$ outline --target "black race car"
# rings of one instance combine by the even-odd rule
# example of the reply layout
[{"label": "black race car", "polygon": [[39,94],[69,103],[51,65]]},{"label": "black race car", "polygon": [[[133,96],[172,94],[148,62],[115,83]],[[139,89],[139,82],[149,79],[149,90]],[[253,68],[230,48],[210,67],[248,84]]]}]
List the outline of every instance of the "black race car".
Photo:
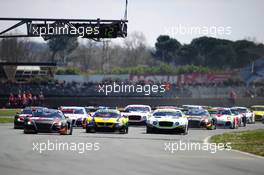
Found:
[{"label": "black race car", "polygon": [[40,107],[28,107],[24,108],[21,112],[16,114],[14,117],[14,129],[23,129],[24,127],[24,119],[27,117],[32,117],[32,116],[34,112],[34,111],[39,110],[46,109],[48,108]]},{"label": "black race car", "polygon": [[192,109],[185,113],[188,119],[188,127],[193,128],[205,128],[209,130],[213,130],[217,128],[216,127],[217,120],[215,116],[211,116],[209,112],[207,110],[203,109]]},{"label": "black race car", "polygon": [[62,135],[72,135],[72,121],[69,119],[65,118],[64,114],[60,111],[59,110],[47,109],[43,109],[45,110],[41,110],[34,112],[32,117],[27,117],[25,118],[24,131],[25,134],[34,133],[58,133]]}]

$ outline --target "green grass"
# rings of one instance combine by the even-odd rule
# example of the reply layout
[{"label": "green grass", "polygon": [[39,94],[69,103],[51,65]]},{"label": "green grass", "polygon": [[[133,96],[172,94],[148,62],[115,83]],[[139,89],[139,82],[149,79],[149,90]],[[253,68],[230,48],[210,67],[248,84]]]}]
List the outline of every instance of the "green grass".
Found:
[{"label": "green grass", "polygon": [[21,111],[21,109],[0,109],[0,117],[7,117],[14,116],[16,113]]},{"label": "green grass", "polygon": [[251,131],[247,131],[228,133],[218,135],[211,137],[210,142],[217,143],[225,143],[230,142],[231,144],[232,149],[234,149],[250,153],[262,156],[264,156],[264,129],[259,129],[257,130]]},{"label": "green grass", "polygon": [[13,123],[14,121],[14,119],[9,117],[10,118],[5,118],[1,117],[0,119],[0,123]]}]

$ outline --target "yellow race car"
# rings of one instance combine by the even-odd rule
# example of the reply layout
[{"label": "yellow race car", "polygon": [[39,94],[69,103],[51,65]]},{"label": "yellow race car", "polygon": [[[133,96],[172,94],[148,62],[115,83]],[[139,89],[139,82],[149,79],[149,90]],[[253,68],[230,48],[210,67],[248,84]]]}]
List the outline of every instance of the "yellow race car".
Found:
[{"label": "yellow race car", "polygon": [[251,106],[251,110],[255,115],[255,120],[259,121],[263,120],[264,122],[263,118],[264,120],[264,105],[254,105],[256,106]]},{"label": "yellow race car", "polygon": [[124,134],[128,133],[128,118],[121,115],[120,111],[111,109],[102,109],[97,111],[96,111],[92,117],[88,117],[86,120],[86,133],[93,133],[101,130],[114,131],[119,131],[119,133]]}]

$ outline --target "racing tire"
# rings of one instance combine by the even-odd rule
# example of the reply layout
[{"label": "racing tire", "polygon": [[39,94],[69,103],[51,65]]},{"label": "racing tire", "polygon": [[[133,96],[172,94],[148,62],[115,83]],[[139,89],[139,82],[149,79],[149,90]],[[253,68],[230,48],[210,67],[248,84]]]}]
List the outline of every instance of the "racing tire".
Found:
[{"label": "racing tire", "polygon": [[208,130],[216,130],[216,123],[213,119],[211,126],[206,128]]},{"label": "racing tire", "polygon": [[37,131],[32,132],[25,130],[24,129],[24,134],[37,134]]},{"label": "racing tire", "polygon": [[119,133],[122,134],[126,134],[126,127],[124,125],[123,127],[119,129]]},{"label": "racing tire", "polygon": [[70,127],[70,123],[68,127],[70,128],[68,128],[68,132],[67,135],[72,135],[73,131],[73,127],[71,125]]},{"label": "racing tire", "polygon": [[243,121],[243,127],[246,127],[247,123],[247,119],[245,118]]},{"label": "racing tire", "polygon": [[86,128],[86,133],[91,133],[91,132],[90,128],[86,127],[85,130]]},{"label": "racing tire", "polygon": [[91,128],[93,129],[86,127],[86,133],[96,133],[96,132],[95,128]]},{"label": "racing tire", "polygon": [[153,129],[147,126],[146,129],[146,133],[148,134],[153,133]]},{"label": "racing tire", "polygon": [[185,135],[189,134],[188,133],[188,126],[186,125],[184,129],[182,134]]}]

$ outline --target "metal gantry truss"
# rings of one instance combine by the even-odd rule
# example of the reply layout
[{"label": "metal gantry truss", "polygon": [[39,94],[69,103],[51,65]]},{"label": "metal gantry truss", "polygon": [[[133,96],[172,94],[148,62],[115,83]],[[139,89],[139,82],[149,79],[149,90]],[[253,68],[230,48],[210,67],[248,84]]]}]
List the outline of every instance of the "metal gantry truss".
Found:
[{"label": "metal gantry truss", "polygon": [[[60,36],[80,37],[85,38],[91,39],[98,40],[106,38],[110,38],[127,37],[127,26],[128,20],[112,20],[90,19],[60,19],[38,18],[0,18],[0,21],[17,21],[19,22],[0,32],[0,38],[25,37],[42,37],[47,40],[53,37]],[[15,29],[26,25],[26,33],[22,34],[12,33]]]}]

